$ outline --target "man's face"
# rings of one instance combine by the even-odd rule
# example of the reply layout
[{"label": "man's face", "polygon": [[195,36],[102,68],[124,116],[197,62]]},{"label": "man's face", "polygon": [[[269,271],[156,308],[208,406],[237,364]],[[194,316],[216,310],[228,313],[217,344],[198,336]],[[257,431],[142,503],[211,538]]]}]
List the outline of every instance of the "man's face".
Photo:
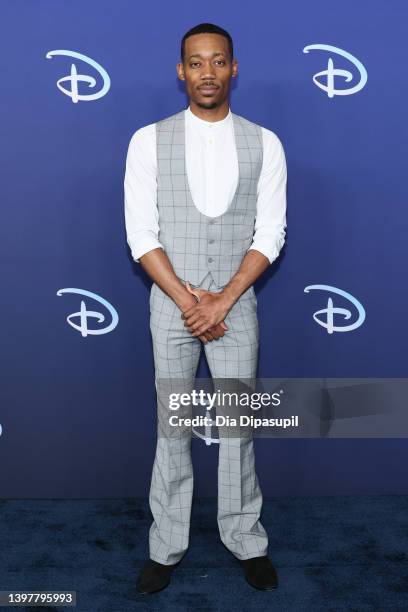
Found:
[{"label": "man's face", "polygon": [[231,77],[237,75],[237,61],[230,58],[227,38],[218,34],[200,33],[188,37],[185,41],[185,52],[184,63],[177,63],[177,70],[180,80],[185,80],[188,96],[198,107],[209,109],[219,107],[228,99]]}]

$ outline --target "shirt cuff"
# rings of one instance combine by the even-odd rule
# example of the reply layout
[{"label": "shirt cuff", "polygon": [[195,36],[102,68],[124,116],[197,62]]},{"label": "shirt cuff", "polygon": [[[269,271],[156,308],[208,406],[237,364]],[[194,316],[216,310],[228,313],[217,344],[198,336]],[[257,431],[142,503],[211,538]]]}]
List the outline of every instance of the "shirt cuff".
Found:
[{"label": "shirt cuff", "polygon": [[272,264],[278,256],[283,245],[286,237],[282,235],[274,242],[266,237],[259,238],[253,241],[252,245],[249,247],[248,251],[254,249],[260,252],[269,260],[269,264]]},{"label": "shirt cuff", "polygon": [[139,259],[146,253],[156,248],[160,248],[164,249],[163,245],[159,242],[157,238],[149,232],[146,232],[132,239],[133,245],[131,248],[133,258],[136,263],[140,263]]}]

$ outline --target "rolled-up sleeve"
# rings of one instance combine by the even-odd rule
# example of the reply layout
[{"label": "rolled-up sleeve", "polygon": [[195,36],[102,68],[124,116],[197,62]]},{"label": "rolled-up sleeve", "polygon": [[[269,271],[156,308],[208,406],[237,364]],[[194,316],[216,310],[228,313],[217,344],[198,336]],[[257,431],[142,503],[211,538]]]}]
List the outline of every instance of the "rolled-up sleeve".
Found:
[{"label": "rolled-up sleeve", "polygon": [[263,163],[258,185],[257,211],[254,234],[252,243],[248,250],[256,249],[266,256],[271,264],[278,256],[285,240],[286,230],[286,215],[287,203],[286,198],[287,172],[286,159],[282,143],[276,134],[270,130],[262,127],[263,143]]},{"label": "rolled-up sleeve", "polygon": [[163,247],[158,238],[159,234],[159,216],[157,204],[157,169],[155,123],[141,128],[134,133],[129,143],[126,161],[126,166],[124,182],[124,207],[127,242],[131,250],[133,259],[138,263],[141,256],[153,249]]}]

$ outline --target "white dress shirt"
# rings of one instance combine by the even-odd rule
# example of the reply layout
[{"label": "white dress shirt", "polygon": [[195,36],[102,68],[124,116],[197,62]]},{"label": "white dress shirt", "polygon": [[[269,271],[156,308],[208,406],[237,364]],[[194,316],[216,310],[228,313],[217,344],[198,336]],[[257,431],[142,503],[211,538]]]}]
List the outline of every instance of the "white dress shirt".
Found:
[{"label": "white dress shirt", "polygon": [[[238,183],[238,160],[235,144],[231,109],[224,119],[212,123],[197,117],[188,107],[185,111],[185,151],[187,176],[193,202],[199,211],[208,216],[221,216],[230,205]],[[154,123],[140,128],[133,134],[128,147],[124,184],[125,200],[125,221],[128,244],[133,258],[137,263],[143,254],[158,247],[164,248],[159,240],[159,214],[157,204],[157,179],[156,128]],[[286,161],[283,146],[277,135],[269,129],[262,127],[263,149],[263,162],[257,188],[257,209],[253,240],[249,249],[256,249],[267,257],[270,263],[276,259],[284,243],[286,223],[286,186],[287,176]]]}]

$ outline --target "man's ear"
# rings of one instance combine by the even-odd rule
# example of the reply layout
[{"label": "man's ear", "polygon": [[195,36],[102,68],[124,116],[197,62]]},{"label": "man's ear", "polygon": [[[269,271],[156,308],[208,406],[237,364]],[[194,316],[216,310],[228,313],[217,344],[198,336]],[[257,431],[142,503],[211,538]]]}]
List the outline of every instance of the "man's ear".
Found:
[{"label": "man's ear", "polygon": [[179,79],[181,80],[185,80],[183,65],[182,63],[177,63],[176,68],[177,74]]}]

